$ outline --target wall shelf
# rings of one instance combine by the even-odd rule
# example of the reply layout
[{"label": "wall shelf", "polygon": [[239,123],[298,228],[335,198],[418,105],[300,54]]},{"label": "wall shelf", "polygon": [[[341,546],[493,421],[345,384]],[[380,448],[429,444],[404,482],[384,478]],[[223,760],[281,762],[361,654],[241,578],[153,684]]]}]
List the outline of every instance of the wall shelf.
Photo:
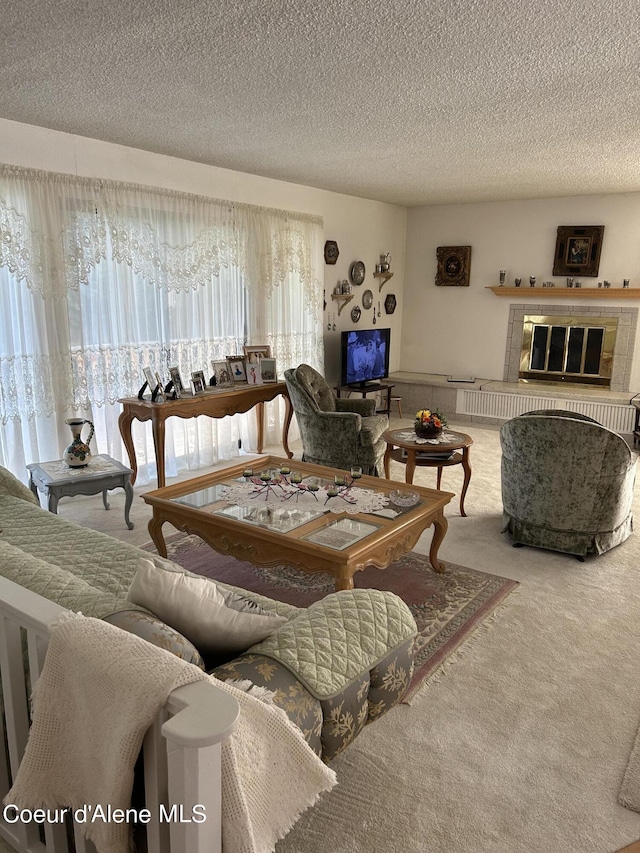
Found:
[{"label": "wall shelf", "polygon": [[374,278],[379,279],[379,292],[381,291],[382,287],[386,284],[388,280],[393,277],[394,273],[392,272],[379,272],[381,273],[375,272],[377,273],[373,273]]},{"label": "wall shelf", "polygon": [[614,288],[582,287],[578,288],[529,286],[514,287],[498,286],[490,286],[485,288],[492,291],[496,296],[505,297],[533,297],[537,299],[558,298],[583,300],[596,298],[609,299],[640,299],[640,288],[624,288],[620,287]]},{"label": "wall shelf", "polygon": [[331,294],[333,300],[340,301],[340,305],[338,309],[338,315],[339,317],[345,305],[353,299],[355,294],[351,293],[352,294]]}]

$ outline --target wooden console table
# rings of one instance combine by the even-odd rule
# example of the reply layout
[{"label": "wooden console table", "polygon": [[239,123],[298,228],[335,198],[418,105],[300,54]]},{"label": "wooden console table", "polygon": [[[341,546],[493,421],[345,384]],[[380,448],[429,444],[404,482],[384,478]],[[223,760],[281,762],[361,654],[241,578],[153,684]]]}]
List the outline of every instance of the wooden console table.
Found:
[{"label": "wooden console table", "polygon": [[246,412],[255,407],[258,427],[257,452],[261,454],[264,444],[264,404],[282,394],[286,407],[282,438],[283,447],[288,459],[293,457],[288,445],[288,434],[293,412],[285,381],[232,389],[208,390],[204,393],[161,402],[152,402],[147,399],[141,400],[137,397],[125,397],[118,401],[124,406],[119,418],[119,427],[133,473],[131,480],[133,485],[137,475],[137,465],[131,427],[133,420],[146,421],[151,419],[157,469],[158,488],[165,486],[165,423],[168,418],[174,416],[188,419],[203,415],[215,418]]}]

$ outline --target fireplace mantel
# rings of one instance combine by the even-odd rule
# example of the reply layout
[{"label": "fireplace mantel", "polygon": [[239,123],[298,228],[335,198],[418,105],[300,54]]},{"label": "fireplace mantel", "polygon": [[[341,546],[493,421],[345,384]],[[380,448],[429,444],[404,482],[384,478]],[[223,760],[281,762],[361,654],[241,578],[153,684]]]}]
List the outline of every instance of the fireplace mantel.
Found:
[{"label": "fireplace mantel", "polygon": [[544,288],[540,286],[535,287],[523,286],[519,287],[491,286],[485,288],[491,290],[496,296],[507,297],[533,297],[537,299],[544,298],[589,299],[593,298],[614,299],[640,299],[640,288],[597,288],[592,287],[586,288],[548,287]]}]

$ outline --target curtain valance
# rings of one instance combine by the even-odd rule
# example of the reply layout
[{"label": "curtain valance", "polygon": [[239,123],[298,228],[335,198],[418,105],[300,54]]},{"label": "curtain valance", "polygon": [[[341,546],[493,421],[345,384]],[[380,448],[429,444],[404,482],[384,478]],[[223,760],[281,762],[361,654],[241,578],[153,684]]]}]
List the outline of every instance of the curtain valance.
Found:
[{"label": "curtain valance", "polygon": [[212,276],[219,276],[221,268],[236,267],[243,276],[246,287],[267,297],[292,272],[299,278],[310,306],[319,287],[316,252],[320,251],[321,217],[226,201],[133,184],[77,177],[0,165],[0,266],[5,266],[27,286],[45,297],[58,297],[87,283],[92,270],[104,259],[127,265],[149,284],[171,291],[195,290],[210,283]]}]

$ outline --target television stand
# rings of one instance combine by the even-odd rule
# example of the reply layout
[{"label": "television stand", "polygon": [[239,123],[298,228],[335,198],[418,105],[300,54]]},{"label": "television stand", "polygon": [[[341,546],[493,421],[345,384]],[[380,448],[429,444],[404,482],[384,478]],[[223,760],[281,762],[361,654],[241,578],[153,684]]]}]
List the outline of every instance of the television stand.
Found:
[{"label": "television stand", "polygon": [[386,392],[386,407],[377,410],[377,414],[385,414],[390,415],[391,405],[391,392],[396,384],[384,381],[374,381],[370,383],[361,383],[339,386],[335,388],[338,399],[343,393],[346,397],[351,393],[359,394],[365,399],[369,393]]}]

